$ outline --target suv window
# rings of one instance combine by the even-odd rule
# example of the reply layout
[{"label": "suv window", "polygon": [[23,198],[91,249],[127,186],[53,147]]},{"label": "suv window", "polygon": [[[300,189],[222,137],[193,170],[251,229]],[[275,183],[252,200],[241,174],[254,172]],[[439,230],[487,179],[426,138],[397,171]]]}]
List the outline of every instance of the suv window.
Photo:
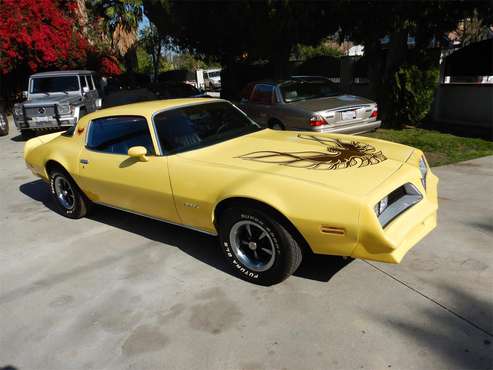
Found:
[{"label": "suv window", "polygon": [[49,93],[69,91],[80,91],[79,82],[77,76],[60,76],[58,77],[37,77],[32,79],[31,93],[35,94],[38,93]]},{"label": "suv window", "polygon": [[94,90],[94,84],[92,78],[93,77],[89,75],[87,76],[86,76],[90,90]]},{"label": "suv window", "polygon": [[255,86],[255,88],[253,94],[251,98],[251,102],[259,104],[270,105],[272,104],[273,100],[273,98],[274,86],[270,85],[263,84],[259,84]]},{"label": "suv window", "polygon": [[85,76],[80,76],[81,87],[83,90],[86,86],[87,88],[87,82]]},{"label": "suv window", "polygon": [[142,146],[146,148],[149,155],[155,154],[147,122],[145,118],[132,116],[120,116],[116,117],[110,117],[93,120],[90,125],[87,144],[87,148],[93,150],[107,153],[127,155],[130,148],[134,146]]}]

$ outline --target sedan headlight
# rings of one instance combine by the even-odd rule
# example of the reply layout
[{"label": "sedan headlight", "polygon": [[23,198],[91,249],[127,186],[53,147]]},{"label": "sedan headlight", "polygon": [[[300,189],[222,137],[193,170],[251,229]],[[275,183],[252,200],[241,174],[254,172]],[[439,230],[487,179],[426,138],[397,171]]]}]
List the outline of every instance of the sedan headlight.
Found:
[{"label": "sedan headlight", "polygon": [[60,114],[67,114],[72,113],[72,107],[69,105],[60,105],[58,109]]},{"label": "sedan headlight", "polygon": [[22,116],[23,114],[23,109],[21,104],[18,104],[14,105],[14,115],[18,116]]},{"label": "sedan headlight", "polygon": [[386,196],[380,200],[375,206],[374,209],[377,216],[379,216],[384,212],[388,205],[388,196]]},{"label": "sedan headlight", "polygon": [[421,175],[421,181],[424,188],[426,191],[426,181],[428,169],[428,167],[424,156],[422,156],[419,162],[419,168]]}]

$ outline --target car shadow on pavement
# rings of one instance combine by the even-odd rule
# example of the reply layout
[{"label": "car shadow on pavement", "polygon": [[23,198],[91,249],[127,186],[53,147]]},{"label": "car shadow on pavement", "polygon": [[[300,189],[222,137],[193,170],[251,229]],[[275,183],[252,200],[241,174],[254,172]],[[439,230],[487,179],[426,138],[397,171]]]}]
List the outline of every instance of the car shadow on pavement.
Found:
[{"label": "car shadow on pavement", "polygon": [[19,135],[11,137],[10,140],[16,142],[24,142],[28,140],[24,138],[23,137],[23,136],[19,134]]},{"label": "car shadow on pavement", "polygon": [[[94,206],[94,210],[86,218],[139,235],[151,240],[176,247],[185,253],[217,269],[234,276],[231,267],[226,261],[220,248],[216,237],[142,216],[102,206]],[[334,275],[352,261],[341,257],[306,254],[299,268],[293,275],[303,278],[324,282],[328,282]],[[40,180],[22,184],[19,189],[22,193],[34,200],[40,202],[52,211],[56,212],[47,184]]]}]

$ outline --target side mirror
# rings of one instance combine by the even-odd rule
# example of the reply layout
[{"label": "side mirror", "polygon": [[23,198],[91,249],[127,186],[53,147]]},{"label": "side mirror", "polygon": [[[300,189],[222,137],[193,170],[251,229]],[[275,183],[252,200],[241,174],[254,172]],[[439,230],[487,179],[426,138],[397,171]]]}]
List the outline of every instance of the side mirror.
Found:
[{"label": "side mirror", "polygon": [[135,147],[131,147],[128,151],[128,156],[132,158],[135,158],[141,161],[146,162],[148,161],[148,157],[146,156],[147,152],[147,150],[145,147],[141,146],[133,146]]},{"label": "side mirror", "polygon": [[89,87],[85,86],[84,86],[82,90],[83,90],[83,93],[88,93],[89,91]]},{"label": "side mirror", "polygon": [[25,99],[29,98],[28,97],[28,91],[22,91],[22,97]]}]

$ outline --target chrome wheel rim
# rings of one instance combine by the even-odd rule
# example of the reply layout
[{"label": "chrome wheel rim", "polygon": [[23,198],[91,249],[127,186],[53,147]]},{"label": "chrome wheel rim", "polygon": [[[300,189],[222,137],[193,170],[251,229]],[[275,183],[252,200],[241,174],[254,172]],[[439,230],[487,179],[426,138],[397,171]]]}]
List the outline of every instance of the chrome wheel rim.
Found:
[{"label": "chrome wheel rim", "polygon": [[71,184],[64,178],[59,176],[54,179],[54,185],[56,196],[59,202],[65,209],[69,210],[73,208],[75,204],[75,199],[73,190]]},{"label": "chrome wheel rim", "polygon": [[2,114],[0,114],[0,128],[3,130],[7,127],[7,123],[6,118],[5,120]]},{"label": "chrome wheel rim", "polygon": [[242,264],[249,269],[258,272],[265,271],[271,268],[275,260],[275,247],[272,238],[264,227],[255,222],[248,220],[244,220],[236,222],[231,229],[229,238],[233,253]]}]

